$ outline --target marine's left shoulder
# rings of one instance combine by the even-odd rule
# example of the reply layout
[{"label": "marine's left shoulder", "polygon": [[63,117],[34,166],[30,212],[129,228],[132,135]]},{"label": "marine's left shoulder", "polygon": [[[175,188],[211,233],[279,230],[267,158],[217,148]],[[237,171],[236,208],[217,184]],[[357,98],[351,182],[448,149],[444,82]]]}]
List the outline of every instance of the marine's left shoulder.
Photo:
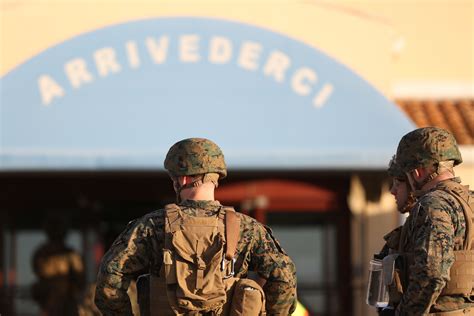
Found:
[{"label": "marine's left shoulder", "polygon": [[427,218],[436,219],[442,222],[453,220],[463,214],[462,210],[462,206],[457,198],[453,194],[452,192],[443,189],[437,188],[439,189],[432,190],[426,193],[426,194],[419,198],[417,205],[417,212],[420,218]]},{"label": "marine's left shoulder", "polygon": [[450,187],[443,185],[444,186],[439,186],[428,192],[421,197],[420,197],[418,202],[421,207],[426,208],[436,208],[434,209],[443,208],[449,208],[456,207],[459,203],[458,199],[454,195],[454,190],[451,188],[457,188],[456,184]]},{"label": "marine's left shoulder", "polygon": [[259,222],[254,218],[246,214],[239,212],[236,211],[236,213],[241,223],[241,226],[245,226],[252,227],[259,224]]}]

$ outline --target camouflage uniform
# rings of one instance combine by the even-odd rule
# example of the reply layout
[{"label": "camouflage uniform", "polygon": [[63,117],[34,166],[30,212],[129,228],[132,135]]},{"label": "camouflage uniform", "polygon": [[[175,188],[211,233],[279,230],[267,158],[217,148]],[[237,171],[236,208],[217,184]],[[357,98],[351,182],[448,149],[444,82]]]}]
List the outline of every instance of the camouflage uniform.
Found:
[{"label": "camouflage uniform", "polygon": [[[130,223],[122,234],[118,237],[104,257],[98,275],[95,302],[104,315],[132,315],[129,298],[126,291],[131,281],[143,274],[150,273],[158,277],[163,260],[162,250],[164,246],[165,230],[165,209],[160,209]],[[259,223],[254,219],[241,213],[237,213],[240,218],[240,237],[237,247],[235,269],[236,277],[246,277],[249,271],[256,271],[260,277],[266,278],[266,282],[263,288],[266,296],[266,310],[269,315],[290,315],[296,306],[296,274],[294,264],[281,247],[269,228]],[[221,179],[227,174],[221,150],[213,143],[204,139],[188,139],[177,143],[170,150],[165,161],[165,168],[169,171],[171,176],[190,175],[203,175],[202,179],[197,181],[205,182],[208,174],[218,174]],[[194,216],[217,216],[222,205],[217,201],[193,200],[185,200],[178,203],[183,213]],[[175,182],[175,189],[178,194],[182,188],[177,187]],[[199,184],[191,183],[191,187]]]},{"label": "camouflage uniform", "polygon": [[[405,224],[406,229],[400,241],[400,252],[403,257],[402,277],[403,293],[401,301],[396,310],[396,315],[426,315],[433,312],[453,311],[474,306],[470,297],[461,295],[446,295],[442,292],[450,278],[450,270],[455,260],[454,251],[462,249],[466,234],[466,220],[461,203],[454,197],[453,192],[466,196],[467,192],[466,187],[462,186],[458,177],[436,182],[435,186],[430,189],[420,190],[428,183],[438,175],[439,170],[435,170],[423,183],[414,183],[417,202],[410,211],[410,215]],[[454,138],[448,131],[434,127],[416,129],[402,138],[397,150],[397,162],[404,172],[408,174],[416,168],[421,167],[439,166],[441,162],[453,161],[455,166],[463,161]]]},{"label": "camouflage uniform", "polygon": [[[413,206],[415,202],[413,194],[409,191],[409,186],[406,175],[396,162],[396,156],[393,156],[389,164],[387,172],[389,176],[394,180],[392,186],[394,186],[405,185],[407,192],[407,199],[404,203],[404,205],[397,205],[398,211],[403,214],[409,211]],[[388,287],[389,300],[389,304],[387,308],[377,308],[379,315],[394,315],[394,309],[400,302],[403,291],[401,286],[399,261],[396,261],[394,274],[392,282]],[[379,254],[374,255],[374,259],[382,259],[389,255],[400,253],[400,239],[406,234],[407,226],[407,220],[403,225],[396,228],[384,236],[385,244]],[[399,193],[392,192],[393,187],[391,187],[391,192],[395,195]],[[398,184],[395,183],[396,180]]]},{"label": "camouflage uniform", "polygon": [[405,290],[398,311],[399,315],[421,315],[429,312],[444,311],[451,311],[467,307],[474,306],[468,299],[461,296],[439,296],[449,278],[449,272],[454,260],[454,250],[457,243],[463,244],[466,231],[466,223],[462,208],[459,202],[446,191],[446,185],[458,187],[462,190],[459,179],[442,181],[434,188],[422,195],[412,210],[407,220],[408,230],[407,235],[402,242],[402,252],[414,254],[414,261],[409,263],[408,274],[403,281]]},{"label": "camouflage uniform", "polygon": [[[163,260],[161,250],[164,244],[164,210],[160,209],[130,223],[125,231],[119,236],[103,259],[98,276],[95,302],[104,315],[132,315],[129,298],[126,292],[131,280],[137,278],[140,274],[151,273],[158,275]],[[248,216],[238,213],[241,219],[240,238],[237,249],[237,259],[235,269],[237,277],[245,277],[249,271],[255,271],[267,280],[264,289],[267,301],[266,306],[268,315],[288,315],[296,300],[296,279],[295,266],[274,237],[270,229]],[[218,201],[200,201],[186,200],[179,204],[184,213],[196,216],[215,216],[221,206]]]},{"label": "camouflage uniform", "polygon": [[[400,243],[400,238],[403,225],[393,230],[387,234],[383,237],[386,243],[377,257],[382,258],[386,256],[391,253],[398,252]],[[396,163],[396,156],[394,156],[389,163],[389,166],[387,171],[388,175],[394,179],[394,181],[400,181],[407,182],[406,176],[401,169]],[[404,207],[405,208],[413,206],[413,200],[409,199]],[[401,209],[399,211],[403,213]]]},{"label": "camouflage uniform", "polygon": [[[386,242],[383,248],[378,257],[384,257],[389,254],[394,252],[398,252],[400,245],[400,241],[402,230],[404,230],[403,225],[398,227],[383,237]],[[404,185],[408,185],[406,176],[399,166],[396,162],[396,156],[393,156],[389,164],[387,172],[389,176],[393,178],[393,181],[403,182]],[[413,194],[410,192],[408,192],[408,197],[403,208],[399,209],[398,211],[403,214],[407,209],[410,210],[413,206],[415,202]]]}]

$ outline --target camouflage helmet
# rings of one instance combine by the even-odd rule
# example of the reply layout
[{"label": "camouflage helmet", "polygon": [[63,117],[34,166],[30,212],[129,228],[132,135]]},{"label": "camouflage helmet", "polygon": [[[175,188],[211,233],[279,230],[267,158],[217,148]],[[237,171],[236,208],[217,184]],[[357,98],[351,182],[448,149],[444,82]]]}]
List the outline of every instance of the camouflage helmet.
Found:
[{"label": "camouflage helmet", "polygon": [[224,156],[220,148],[213,142],[207,139],[201,138],[190,138],[179,141],[170,148],[166,156],[164,163],[164,167],[171,174],[175,176],[187,176],[211,173],[218,173],[220,179],[224,178],[227,174],[226,165],[224,160]]},{"label": "camouflage helmet", "polygon": [[426,167],[444,161],[453,160],[455,165],[462,163],[462,158],[454,136],[446,130],[436,127],[426,127],[417,129],[403,136],[399,143],[396,155],[398,164],[404,172],[408,172],[418,167]]},{"label": "camouflage helmet", "polygon": [[394,178],[406,180],[406,175],[400,166],[397,162],[396,157],[396,155],[394,155],[390,161],[389,164],[387,171],[387,172],[389,176]]}]

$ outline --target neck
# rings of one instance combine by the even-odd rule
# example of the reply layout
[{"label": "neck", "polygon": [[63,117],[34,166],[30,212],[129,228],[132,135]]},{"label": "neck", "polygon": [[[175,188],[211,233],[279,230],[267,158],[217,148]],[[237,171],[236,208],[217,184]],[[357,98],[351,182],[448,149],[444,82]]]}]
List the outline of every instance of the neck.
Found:
[{"label": "neck", "polygon": [[426,191],[430,190],[435,187],[436,187],[439,182],[450,179],[454,178],[454,176],[452,173],[448,172],[444,172],[437,176],[433,179],[427,183],[422,187],[422,191]]},{"label": "neck", "polygon": [[183,189],[180,193],[181,200],[215,200],[214,191],[214,185],[211,183],[205,183],[197,187]]}]

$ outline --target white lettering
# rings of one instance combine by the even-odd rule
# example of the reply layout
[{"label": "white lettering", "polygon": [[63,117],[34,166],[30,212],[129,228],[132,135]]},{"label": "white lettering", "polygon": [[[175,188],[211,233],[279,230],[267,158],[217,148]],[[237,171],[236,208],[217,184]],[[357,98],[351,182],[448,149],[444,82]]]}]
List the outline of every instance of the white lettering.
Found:
[{"label": "white lettering", "polygon": [[238,61],[238,64],[243,68],[247,70],[256,70],[258,67],[258,60],[260,56],[262,49],[261,44],[254,42],[247,41],[242,44]]},{"label": "white lettering", "polygon": [[88,72],[85,60],[80,58],[72,60],[65,64],[64,68],[70,82],[73,87],[77,89],[84,83],[87,83],[93,81],[93,76]]},{"label": "white lettering", "polygon": [[55,97],[63,97],[65,93],[64,94],[64,89],[53,79],[50,76],[46,75],[41,75],[38,79],[38,85],[42,100],[43,105],[48,106]]},{"label": "white lettering", "polygon": [[[280,83],[287,82],[296,95],[312,98],[311,105],[316,108],[320,108],[325,105],[334,92],[334,86],[329,82],[317,84],[320,80],[316,71],[309,67],[302,67],[290,73],[293,62],[290,55],[281,50],[270,50],[266,60],[262,60],[265,47],[261,43],[248,40],[241,43],[238,53],[235,49],[235,44],[231,38],[216,35],[209,38],[208,51],[204,53],[200,46],[202,37],[198,34],[183,34],[177,40],[177,52],[173,51],[179,55],[172,58],[177,58],[183,63],[195,63],[207,57],[209,64],[218,65],[236,61],[236,66],[249,71],[257,71],[261,69],[263,76]],[[104,77],[123,71],[122,67],[128,65],[132,69],[138,69],[142,64],[141,48],[140,44],[145,44],[152,62],[159,64],[166,62],[170,48],[170,38],[167,34],[159,37],[148,37],[141,43],[133,39],[124,42],[120,48],[123,52],[124,60],[119,60],[118,50],[113,47],[105,47],[97,50],[92,54],[97,72],[97,76]],[[64,72],[71,86],[76,89],[80,88],[85,84],[91,83],[97,78],[89,70],[85,58],[76,58],[67,61],[64,65]],[[63,97],[66,93],[64,86],[68,85],[63,82],[59,83],[49,75],[44,74],[38,77],[37,82],[42,104],[48,106],[58,98]]]},{"label": "white lettering", "polygon": [[200,56],[198,51],[199,47],[198,45],[200,38],[199,36],[195,35],[184,35],[180,37],[180,48],[179,52],[181,61],[186,62],[196,62],[200,60]]},{"label": "white lettering", "polygon": [[313,105],[318,108],[322,107],[327,101],[332,94],[334,90],[334,88],[332,84],[328,84],[327,82],[319,92],[313,99]]},{"label": "white lettering", "polygon": [[131,68],[138,68],[140,65],[140,58],[138,52],[137,45],[135,41],[128,41],[126,44],[126,48],[128,60],[129,64]]},{"label": "white lettering", "polygon": [[158,44],[154,38],[150,37],[146,39],[146,45],[148,49],[150,55],[152,59],[155,64],[161,64],[166,60],[169,44],[169,38],[166,36],[162,36],[159,40]]},{"label": "white lettering", "polygon": [[115,73],[120,72],[121,68],[120,64],[116,60],[116,54],[114,48],[107,47],[96,51],[94,54],[94,57],[96,64],[97,69],[100,76],[105,77],[111,73]]},{"label": "white lettering", "polygon": [[232,56],[232,43],[227,38],[223,37],[213,37],[210,42],[209,55],[209,62],[216,64],[223,64],[229,62]]},{"label": "white lettering", "polygon": [[294,74],[292,78],[291,84],[294,92],[299,95],[304,96],[311,94],[311,84],[314,84],[317,80],[317,75],[312,69],[308,68],[299,68]]},{"label": "white lettering", "polygon": [[277,82],[283,82],[285,78],[285,72],[289,67],[291,63],[289,57],[285,54],[276,50],[275,52],[272,52],[266,63],[264,67],[264,74],[268,76],[273,76]]}]

